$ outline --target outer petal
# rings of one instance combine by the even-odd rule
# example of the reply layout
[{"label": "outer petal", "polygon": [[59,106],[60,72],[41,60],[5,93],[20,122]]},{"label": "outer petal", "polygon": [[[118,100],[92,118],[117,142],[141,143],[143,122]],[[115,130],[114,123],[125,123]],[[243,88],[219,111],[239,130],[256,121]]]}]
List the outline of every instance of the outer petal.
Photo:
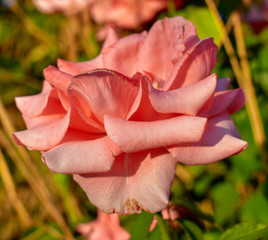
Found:
[{"label": "outer petal", "polygon": [[51,66],[50,66],[43,70],[45,78],[50,84],[58,89],[62,90],[66,95],[67,93],[67,89],[71,82],[71,79],[73,76],[67,73],[61,71],[55,67]]},{"label": "outer petal", "polygon": [[170,90],[189,85],[207,77],[210,74],[216,63],[217,50],[217,46],[213,42],[213,38],[207,38],[198,43],[194,46],[188,51],[186,53],[179,61],[174,68],[170,75],[168,80],[162,89],[166,90]]},{"label": "outer petal", "polygon": [[27,127],[27,129],[30,129],[40,127],[42,126],[51,124],[59,120],[63,119],[66,114],[67,113],[54,113],[56,114],[43,115],[37,116],[39,117],[31,118],[26,117],[28,116],[23,115],[23,118]]},{"label": "outer petal", "polygon": [[119,38],[116,32],[111,28],[109,28],[106,39],[103,45],[102,50],[100,55],[93,59],[88,61],[78,62],[64,61],[66,60],[58,59],[58,60],[57,64],[59,69],[64,72],[68,73],[72,75],[76,75],[81,73],[90,71],[95,69],[104,67],[102,59],[102,52],[103,52],[108,48],[118,41]]},{"label": "outer petal", "polygon": [[20,97],[16,97],[15,100],[17,108],[25,115],[29,117],[35,117],[41,114],[44,109],[46,108],[49,97],[50,97],[52,88],[50,84],[46,81],[44,81],[43,85],[43,89],[41,93],[36,95]]},{"label": "outer petal", "polygon": [[154,74],[158,79],[163,81],[166,80],[180,54],[186,49],[188,50],[191,46],[199,40],[196,33],[196,30],[193,24],[181,17],[174,18],[166,18],[162,20],[157,21],[152,27],[148,33],[140,52],[138,64],[138,71],[143,72],[149,72]]},{"label": "outer petal", "polygon": [[193,143],[178,145],[167,149],[178,161],[188,165],[195,165],[211,163],[228,157],[232,155],[237,154],[244,150],[247,146],[247,142],[241,140],[239,134],[236,129],[234,124],[228,113],[224,113],[213,118],[209,119],[206,130],[202,139],[197,143]]},{"label": "outer petal", "polygon": [[69,123],[70,111],[69,111],[64,118],[55,122],[42,126],[18,132],[13,133],[14,138],[17,144],[24,146],[26,146],[31,149],[38,150],[47,150],[53,147],[59,143],[63,138],[66,132],[69,125]]},{"label": "outer petal", "polygon": [[138,54],[139,54],[142,45],[146,35],[146,32],[144,32],[140,34],[133,34],[129,36],[122,38],[116,42],[109,48],[105,49],[102,52],[103,64],[104,67],[112,70],[117,71],[129,77],[132,77],[137,71]]},{"label": "outer petal", "polygon": [[189,85],[185,87],[170,91],[160,91],[151,87],[151,92],[150,90],[149,96],[151,103],[155,110],[162,113],[178,113],[190,115],[196,115],[199,111],[211,98],[214,94],[217,82],[217,77],[215,73],[205,79],[193,84]]},{"label": "outer petal", "polygon": [[113,45],[113,44],[119,40],[119,37],[115,30],[111,27],[109,27],[108,31],[107,29],[107,34],[106,39],[103,45],[102,50],[103,52],[104,50],[104,49],[108,48]]},{"label": "outer petal", "polygon": [[207,111],[203,111],[203,110],[197,115],[205,117],[211,117],[216,115],[226,110],[231,114],[236,112],[240,110],[245,104],[245,100],[246,102],[244,91],[241,89],[235,89],[233,90],[225,91],[216,93],[209,110]]},{"label": "outer petal", "polygon": [[108,135],[124,152],[135,152],[147,149],[151,149],[160,147],[189,142],[196,142],[200,140],[202,136],[205,129],[207,119],[198,117],[186,116],[182,116],[176,117],[169,119],[150,122],[140,122],[128,121],[118,118],[111,116],[105,115],[105,128]]},{"label": "outer petal", "polygon": [[79,62],[73,62],[60,59],[57,60],[57,62],[58,68],[62,71],[72,75],[76,75],[85,72],[90,71],[94,69],[103,67],[101,55],[100,55],[95,58],[91,60],[87,61]]},{"label": "outer petal", "polygon": [[156,212],[161,210],[167,206],[170,190],[174,177],[176,165],[176,160],[171,157],[164,149],[158,149],[148,152],[141,152],[129,154],[122,154],[118,156],[110,172],[82,175],[74,175],[74,178],[80,185],[86,193],[90,201],[96,206],[106,213],[119,213],[120,215],[129,214],[137,212],[141,212],[141,208],[151,212]]},{"label": "outer petal", "polygon": [[109,114],[121,117],[126,118],[132,106],[138,92],[138,86],[128,78],[114,71],[109,70],[105,69],[99,69],[94,71],[87,73],[79,75],[72,79],[72,83],[69,90],[69,95],[73,100],[77,102],[77,106],[85,117],[87,119],[96,117],[97,120],[101,123],[103,123],[104,114]]},{"label": "outer petal", "polygon": [[54,172],[66,174],[81,174],[95,172],[105,172],[110,170],[114,162],[115,157],[121,153],[121,151],[107,136],[101,138],[85,141],[73,141],[62,144],[43,154],[42,158],[50,170]]}]

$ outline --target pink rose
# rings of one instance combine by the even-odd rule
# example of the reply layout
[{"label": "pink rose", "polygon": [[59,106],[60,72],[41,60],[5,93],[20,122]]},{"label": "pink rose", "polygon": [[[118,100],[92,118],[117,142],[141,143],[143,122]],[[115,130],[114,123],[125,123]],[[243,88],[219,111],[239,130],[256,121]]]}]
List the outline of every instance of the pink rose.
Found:
[{"label": "pink rose", "polygon": [[33,0],[34,5],[36,6],[39,11],[49,14],[57,12],[63,12],[65,15],[70,16],[79,12],[87,8],[90,3],[96,0]]},{"label": "pink rose", "polygon": [[107,214],[99,210],[98,211],[98,215],[96,220],[88,223],[79,224],[77,227],[77,231],[81,233],[87,240],[126,240],[130,239],[130,234],[120,226],[119,218],[117,214]]},{"label": "pink rose", "polygon": [[240,89],[228,90],[229,79],[218,79],[216,74],[210,74],[216,62],[217,48],[210,37],[199,41],[194,24],[180,17],[157,21],[148,32],[131,35],[120,39],[111,28],[100,54],[93,60],[77,63],[59,60],[58,65],[59,69],[51,66],[44,70],[45,81],[42,93],[34,96],[16,98],[17,105],[24,117],[28,130],[14,133],[15,141],[20,145],[43,152],[42,158],[45,164],[54,172],[72,174],[83,189],[92,203],[106,213],[128,214],[138,212],[142,209],[151,212],[156,212],[165,208],[168,204],[170,189],[174,178],[177,161],[190,165],[211,163],[241,152],[246,148],[247,143],[241,140],[230,115],[242,108],[245,102],[244,92]]},{"label": "pink rose", "polygon": [[142,23],[146,22],[152,19],[159,11],[164,10],[167,6],[167,0],[115,0],[117,1],[111,0],[97,0],[92,6],[90,10],[93,18],[96,22],[100,24],[107,23],[112,24],[119,27],[126,28],[130,28],[128,29],[134,28],[138,26]]}]

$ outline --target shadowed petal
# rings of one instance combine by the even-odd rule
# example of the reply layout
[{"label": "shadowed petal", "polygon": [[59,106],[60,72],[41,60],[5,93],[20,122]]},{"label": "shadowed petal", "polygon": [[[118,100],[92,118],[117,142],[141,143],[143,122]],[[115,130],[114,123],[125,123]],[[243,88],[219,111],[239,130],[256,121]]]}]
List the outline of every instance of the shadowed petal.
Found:
[{"label": "shadowed petal", "polygon": [[195,165],[211,163],[217,161],[221,160],[228,157],[239,153],[244,150],[247,146],[247,142],[241,140],[239,134],[236,129],[234,124],[228,113],[224,113],[208,120],[207,128],[202,139],[198,143],[184,144],[175,146],[167,149],[178,161],[188,165]]},{"label": "shadowed petal", "polygon": [[163,113],[178,113],[190,115],[196,115],[201,108],[209,101],[214,94],[217,82],[217,78],[216,74],[212,74],[212,75],[198,82],[179,89],[168,91],[160,91],[151,87],[151,91],[149,93],[149,97],[152,105],[156,111]]},{"label": "shadowed petal", "polygon": [[234,113],[238,111],[245,105],[245,100],[246,102],[244,91],[241,89],[232,89],[234,90],[229,90],[221,92],[217,92],[208,111],[205,111],[201,110],[201,112],[197,115],[205,117],[211,117],[216,115],[220,113],[225,110],[227,110],[229,114],[230,114]]},{"label": "shadowed petal", "polygon": [[46,80],[53,86],[61,90],[66,94],[67,94],[67,89],[71,82],[71,79],[73,76],[67,73],[61,71],[55,67],[54,66],[50,66],[45,69],[44,69],[43,73]]},{"label": "shadowed petal", "polygon": [[143,150],[183,143],[188,142],[195,142],[200,140],[204,132],[206,124],[207,119],[198,117],[188,116],[181,116],[163,120],[148,122],[126,121],[126,120],[107,115],[105,115],[105,129],[109,137],[125,152],[135,152]]},{"label": "shadowed petal", "polygon": [[46,107],[50,96],[55,94],[56,90],[53,90],[50,84],[46,81],[44,81],[43,86],[42,92],[39,94],[30,96],[18,97],[15,98],[16,105],[19,110],[25,115],[28,117],[35,117],[41,114]]},{"label": "shadowed petal", "polygon": [[230,83],[230,78],[220,78],[219,80],[218,78],[217,84],[216,91],[223,91],[228,90]]},{"label": "shadowed petal", "polygon": [[168,80],[162,89],[167,90],[171,90],[192,84],[205,78],[210,74],[214,67],[216,63],[217,51],[217,46],[213,42],[213,38],[207,38],[199,42],[194,46],[187,52],[183,56],[176,65],[170,75]]},{"label": "shadowed petal", "polygon": [[115,157],[121,153],[121,151],[107,136],[101,138],[85,141],[71,141],[60,145],[43,154],[42,158],[50,170],[54,172],[66,174],[80,174],[94,172],[105,172],[110,170],[114,162]]},{"label": "shadowed petal", "polygon": [[121,215],[130,214],[135,212],[140,213],[142,208],[150,212],[156,212],[161,210],[167,206],[170,190],[174,177],[176,166],[176,160],[171,157],[164,149],[158,149],[147,152],[142,152],[127,154],[122,154],[117,157],[114,164],[109,172],[103,173],[95,173],[84,175],[74,175],[74,180],[77,181],[82,188],[86,193],[90,201],[101,210],[107,213],[118,213]]},{"label": "shadowed petal", "polygon": [[103,120],[104,114],[109,114],[121,117],[126,118],[129,112],[138,93],[138,86],[128,78],[114,71],[109,70],[105,69],[100,69],[87,73],[78,75],[74,77],[68,93],[71,100],[76,102],[76,106],[84,117],[86,119],[94,119],[102,124]]},{"label": "shadowed petal", "polygon": [[69,125],[70,111],[69,111],[64,118],[52,123],[27,130],[22,131],[13,133],[13,136],[17,144],[22,146],[26,146],[31,149],[38,150],[47,150],[53,147],[59,143],[63,138],[66,132]]}]

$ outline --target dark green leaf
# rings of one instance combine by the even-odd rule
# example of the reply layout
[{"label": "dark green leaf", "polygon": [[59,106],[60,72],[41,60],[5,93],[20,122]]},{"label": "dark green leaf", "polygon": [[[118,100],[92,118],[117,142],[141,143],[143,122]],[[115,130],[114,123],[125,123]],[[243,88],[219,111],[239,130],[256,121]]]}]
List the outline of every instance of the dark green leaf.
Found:
[{"label": "dark green leaf", "polygon": [[147,238],[149,232],[149,228],[152,222],[153,218],[154,215],[144,211],[138,217],[136,222],[131,230],[130,235],[131,233],[131,240],[142,240]]},{"label": "dark green leaf", "polygon": [[179,219],[179,221],[181,224],[189,240],[202,240],[204,239],[203,236],[201,229],[193,222],[189,220],[185,219]]}]

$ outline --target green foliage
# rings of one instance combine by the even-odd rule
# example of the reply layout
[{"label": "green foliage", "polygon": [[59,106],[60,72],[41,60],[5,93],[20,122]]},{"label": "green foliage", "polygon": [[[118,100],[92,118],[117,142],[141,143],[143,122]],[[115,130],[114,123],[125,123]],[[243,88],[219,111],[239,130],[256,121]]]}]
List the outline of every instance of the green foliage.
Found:
[{"label": "green foliage", "polygon": [[247,223],[242,223],[234,226],[226,231],[221,235],[214,240],[257,240],[267,228],[267,225],[263,224],[259,224],[250,222],[245,222]]},{"label": "green foliage", "polygon": [[[120,223],[131,235],[131,240],[180,240],[241,240],[268,239],[267,227],[268,223],[268,194],[267,163],[261,159],[262,155],[255,142],[247,111],[243,109],[232,117],[242,138],[249,143],[245,152],[217,163],[201,166],[180,166],[182,170],[176,177],[172,187],[170,201],[180,209],[180,218],[173,221],[163,220],[160,213],[152,214],[145,212],[128,216],[120,217]],[[99,52],[102,44],[96,40],[95,34],[99,27],[87,16],[90,22],[86,23],[80,20],[84,17],[80,15],[75,18],[69,19],[60,14],[46,15],[37,11],[31,1],[18,0],[23,15],[13,10],[0,6],[0,97],[9,112],[17,130],[24,127],[20,116],[15,107],[14,100],[15,96],[29,95],[39,93],[42,85],[43,75],[43,69],[50,65],[56,66],[57,57],[73,61],[83,61],[94,58]],[[10,168],[18,188],[18,195],[30,213],[34,224],[28,228],[21,228],[19,220],[7,197],[3,187],[3,182],[0,177],[0,234],[3,239],[21,239],[26,240],[41,239],[64,239],[62,231],[47,213],[40,201],[35,197],[27,182],[21,175],[20,171],[14,167],[12,158],[8,158]],[[64,217],[76,239],[83,239],[75,230],[78,223],[94,220],[96,216],[96,209],[88,200],[86,196],[78,186],[74,187],[71,176],[50,173],[40,160],[40,155],[31,152],[31,156],[45,181],[57,207]],[[254,34],[249,25],[243,22],[243,29],[251,73],[267,137],[268,134],[268,28],[264,29],[259,35]],[[182,10],[176,10],[170,0],[169,12],[165,12],[160,16],[182,16],[192,21],[196,26],[200,39],[208,37],[214,37],[215,43],[220,45],[217,64],[213,71],[217,73],[218,77],[231,77],[231,88],[238,87],[230,62],[225,50],[221,45],[221,33],[205,3],[201,1],[190,1]],[[233,11],[239,8],[241,12],[246,11],[239,0],[221,0],[216,2],[226,24]],[[150,233],[149,230],[154,216],[158,223]],[[134,32],[120,29],[118,33],[122,36]],[[235,47],[233,31],[230,31],[230,38]]]},{"label": "green foliage", "polygon": [[145,238],[148,236],[149,228],[151,224],[153,219],[153,215],[148,213],[144,211],[138,216],[138,217],[135,223],[130,232],[131,234],[131,240],[147,239]]}]

